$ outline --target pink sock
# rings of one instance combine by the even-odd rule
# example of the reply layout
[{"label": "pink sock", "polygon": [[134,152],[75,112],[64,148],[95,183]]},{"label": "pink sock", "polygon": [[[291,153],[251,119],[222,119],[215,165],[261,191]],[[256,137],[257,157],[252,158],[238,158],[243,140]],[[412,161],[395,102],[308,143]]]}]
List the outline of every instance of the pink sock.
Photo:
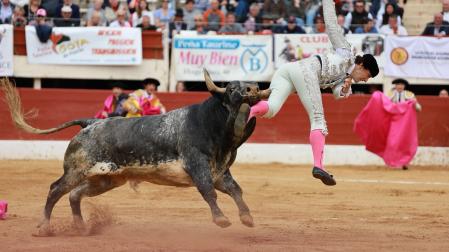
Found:
[{"label": "pink sock", "polygon": [[310,143],[312,147],[312,149],[314,160],[314,166],[324,170],[324,167],[322,163],[324,148],[325,140],[325,136],[320,129],[315,129],[317,130],[312,130],[310,133]]},{"label": "pink sock", "polygon": [[7,208],[8,204],[6,201],[0,200],[0,219],[5,219],[6,217]]},{"label": "pink sock", "polygon": [[256,116],[262,116],[267,113],[269,108],[268,103],[268,102],[263,100],[261,101],[260,101],[251,107],[250,114],[248,118],[248,120]]}]

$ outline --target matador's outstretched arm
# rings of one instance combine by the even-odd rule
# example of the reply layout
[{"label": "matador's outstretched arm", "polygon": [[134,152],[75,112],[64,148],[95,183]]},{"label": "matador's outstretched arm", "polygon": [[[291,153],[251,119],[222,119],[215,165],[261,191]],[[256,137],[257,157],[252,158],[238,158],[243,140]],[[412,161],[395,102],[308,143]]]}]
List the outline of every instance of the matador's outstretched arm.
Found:
[{"label": "matador's outstretched arm", "polygon": [[333,47],[336,51],[339,48],[351,50],[351,45],[346,40],[343,33],[342,28],[338,25],[337,20],[335,5],[333,0],[323,0],[323,12],[326,29],[326,33],[327,33]]}]

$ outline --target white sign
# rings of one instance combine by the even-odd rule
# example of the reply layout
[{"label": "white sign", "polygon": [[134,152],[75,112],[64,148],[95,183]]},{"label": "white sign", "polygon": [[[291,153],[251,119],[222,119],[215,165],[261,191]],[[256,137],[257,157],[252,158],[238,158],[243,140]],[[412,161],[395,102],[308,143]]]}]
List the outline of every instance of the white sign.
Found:
[{"label": "white sign", "polygon": [[313,55],[319,54],[323,54],[327,53],[332,50],[332,46],[328,38],[327,34],[274,34],[275,42],[275,65],[277,69],[280,66],[285,63],[299,60],[307,58]]},{"label": "white sign", "polygon": [[449,38],[419,37],[406,37],[388,36],[386,40],[385,59],[386,63],[385,68],[385,75],[389,76],[400,77],[433,78],[438,79],[449,79]]},{"label": "white sign", "polygon": [[13,74],[13,26],[11,25],[0,25],[0,76],[12,76]]},{"label": "white sign", "polygon": [[184,81],[204,81],[202,69],[205,68],[210,72],[211,76],[214,81],[230,81],[234,80],[251,81],[270,81],[273,73],[272,56],[272,37],[268,35],[245,36],[239,35],[202,36],[176,35],[173,40],[172,61],[171,66],[175,68],[176,79]]},{"label": "white sign", "polygon": [[99,27],[54,27],[49,40],[45,43],[40,42],[37,36],[35,27],[31,26],[26,26],[26,43],[28,60],[30,64],[58,64],[81,65],[137,65],[142,63],[142,47],[141,30],[137,28],[121,28]]}]

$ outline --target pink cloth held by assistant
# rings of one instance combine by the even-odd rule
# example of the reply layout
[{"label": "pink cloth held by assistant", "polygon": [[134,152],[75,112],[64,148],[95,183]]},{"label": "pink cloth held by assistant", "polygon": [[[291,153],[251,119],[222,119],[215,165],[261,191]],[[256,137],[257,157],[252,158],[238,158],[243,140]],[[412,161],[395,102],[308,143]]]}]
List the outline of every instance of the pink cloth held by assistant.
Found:
[{"label": "pink cloth held by assistant", "polygon": [[323,134],[321,129],[311,130],[309,140],[310,138],[310,143],[312,147],[313,156],[314,160],[314,166],[324,170],[324,167],[322,163],[324,150],[325,140],[325,135]]},{"label": "pink cloth held by assistant", "polygon": [[105,119],[105,118],[102,114],[103,111],[107,112],[108,114],[113,112],[113,109],[114,95],[111,95],[107,97],[104,102],[104,106],[102,110],[98,111],[95,116],[95,118],[101,119]]},{"label": "pink cloth held by assistant", "polygon": [[372,96],[368,103],[355,120],[354,125],[354,132],[359,136],[366,147],[366,150],[373,152],[382,158],[387,165],[394,167],[401,167],[408,164],[413,158],[416,153],[418,144],[417,123],[417,117],[415,107],[415,101],[410,100],[405,102],[397,103],[391,102],[389,98],[377,90]]},{"label": "pink cloth held by assistant", "polygon": [[6,201],[2,200],[0,200],[0,219],[5,219],[6,217],[6,215],[8,204]]}]

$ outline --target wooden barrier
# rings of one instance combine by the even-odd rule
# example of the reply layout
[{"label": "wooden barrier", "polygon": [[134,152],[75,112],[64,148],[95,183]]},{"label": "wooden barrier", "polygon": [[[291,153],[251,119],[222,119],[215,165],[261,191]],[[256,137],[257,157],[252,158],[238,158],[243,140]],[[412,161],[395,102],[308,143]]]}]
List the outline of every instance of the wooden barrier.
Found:
[{"label": "wooden barrier", "polygon": [[[25,110],[36,108],[40,111],[37,118],[29,120],[30,124],[40,128],[49,128],[73,119],[91,117],[100,109],[105,98],[110,92],[101,90],[51,89],[37,90],[23,88],[19,89]],[[248,141],[255,143],[308,143],[309,127],[308,117],[299,102],[297,96],[291,96],[284,105],[282,109],[274,119],[258,119],[256,130]],[[354,95],[347,99],[337,101],[330,95],[323,95],[324,108],[330,134],[325,141],[329,144],[360,145],[360,141],[352,131],[354,119],[367,103],[369,96],[361,95]],[[427,96],[417,97],[424,108],[418,115],[419,145],[424,146],[442,146],[449,147],[449,117],[447,113],[449,109],[449,99]],[[66,140],[71,138],[79,131],[79,127],[73,127],[54,134],[46,135],[36,135],[25,133],[14,128],[5,103],[0,101],[0,139],[18,139],[29,140],[33,139],[52,140]],[[169,110],[200,102],[209,97],[209,92],[187,92],[182,94],[168,93],[159,93],[158,96],[167,108]]]}]

